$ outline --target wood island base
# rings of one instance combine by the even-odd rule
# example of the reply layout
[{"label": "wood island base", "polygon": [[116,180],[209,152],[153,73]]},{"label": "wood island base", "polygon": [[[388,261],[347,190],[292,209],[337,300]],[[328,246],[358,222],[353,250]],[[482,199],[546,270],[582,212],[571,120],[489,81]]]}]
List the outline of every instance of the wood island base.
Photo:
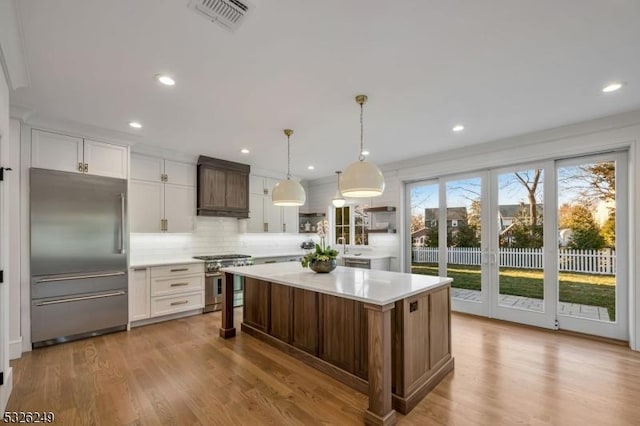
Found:
[{"label": "wood island base", "polygon": [[[288,285],[281,280],[275,283],[256,276],[244,275],[244,298],[242,331],[271,345],[368,396],[369,406],[364,415],[365,424],[391,425],[396,423],[396,410],[406,415],[454,368],[454,360],[451,355],[450,314],[450,280],[427,287],[404,298],[388,303],[373,303]],[[226,284],[233,282],[233,273],[224,272],[223,298],[225,299],[221,337],[228,338],[234,335],[232,302]]]}]

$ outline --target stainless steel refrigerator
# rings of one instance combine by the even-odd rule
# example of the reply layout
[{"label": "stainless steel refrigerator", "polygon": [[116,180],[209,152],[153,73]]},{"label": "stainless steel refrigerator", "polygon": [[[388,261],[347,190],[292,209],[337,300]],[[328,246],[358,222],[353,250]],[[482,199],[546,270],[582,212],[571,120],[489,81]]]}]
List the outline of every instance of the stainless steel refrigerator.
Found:
[{"label": "stainless steel refrigerator", "polygon": [[126,238],[127,233],[126,212],[127,180],[32,168],[30,172],[31,298],[31,316],[32,342],[35,347],[126,328],[128,317]]}]

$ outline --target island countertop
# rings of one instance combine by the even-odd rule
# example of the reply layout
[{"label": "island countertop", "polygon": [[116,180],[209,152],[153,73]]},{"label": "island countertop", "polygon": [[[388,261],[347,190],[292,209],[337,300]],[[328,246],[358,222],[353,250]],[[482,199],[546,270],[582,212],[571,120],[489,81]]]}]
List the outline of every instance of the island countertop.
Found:
[{"label": "island countertop", "polygon": [[339,266],[333,271],[329,273],[316,273],[308,268],[303,268],[299,263],[287,262],[283,263],[221,268],[221,271],[322,293],[376,305],[386,305],[426,291],[440,287],[452,282],[451,278],[404,273],[343,267]]}]

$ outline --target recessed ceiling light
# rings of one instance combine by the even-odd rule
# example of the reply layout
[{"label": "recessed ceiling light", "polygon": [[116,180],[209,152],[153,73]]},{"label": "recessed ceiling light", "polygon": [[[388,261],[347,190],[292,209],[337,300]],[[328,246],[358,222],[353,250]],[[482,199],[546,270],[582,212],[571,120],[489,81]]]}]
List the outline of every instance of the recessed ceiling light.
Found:
[{"label": "recessed ceiling light", "polygon": [[604,88],[603,86],[602,92],[607,93],[616,91],[620,89],[623,85],[623,83],[616,82],[608,84]]},{"label": "recessed ceiling light", "polygon": [[171,77],[167,75],[158,74],[157,76],[156,74],[156,79],[162,84],[167,86],[171,86],[175,85],[175,80]]},{"label": "recessed ceiling light", "polygon": [[366,156],[370,155],[370,151],[366,150],[364,150],[360,153],[364,156]]},{"label": "recessed ceiling light", "polygon": [[312,165],[310,165],[306,168],[309,170],[313,170],[316,168]]},{"label": "recessed ceiling light", "polygon": [[130,121],[129,124],[130,127],[137,129],[139,129],[143,127],[141,123],[136,121]]},{"label": "recessed ceiling light", "polygon": [[249,149],[243,148],[242,150],[241,148],[241,153],[246,154],[250,153]]},{"label": "recessed ceiling light", "polygon": [[452,131],[456,132],[460,132],[464,130],[465,127],[461,124],[456,124],[452,129]]}]

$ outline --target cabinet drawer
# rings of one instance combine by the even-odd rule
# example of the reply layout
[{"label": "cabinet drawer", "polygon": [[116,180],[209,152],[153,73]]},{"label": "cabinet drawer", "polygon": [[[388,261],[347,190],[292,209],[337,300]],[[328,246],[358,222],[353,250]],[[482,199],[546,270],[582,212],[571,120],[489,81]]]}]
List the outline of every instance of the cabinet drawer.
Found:
[{"label": "cabinet drawer", "polygon": [[151,278],[168,278],[173,276],[195,274],[204,273],[204,263],[195,263],[193,264],[182,264],[163,266],[157,266],[151,268]]},{"label": "cabinet drawer", "polygon": [[151,283],[151,296],[158,296],[195,291],[204,289],[204,274],[199,275],[185,276],[180,276],[165,278],[152,278]]},{"label": "cabinet drawer", "polygon": [[170,314],[190,310],[204,308],[204,295],[202,290],[197,292],[163,297],[154,297],[151,301],[151,315],[152,317]]}]

